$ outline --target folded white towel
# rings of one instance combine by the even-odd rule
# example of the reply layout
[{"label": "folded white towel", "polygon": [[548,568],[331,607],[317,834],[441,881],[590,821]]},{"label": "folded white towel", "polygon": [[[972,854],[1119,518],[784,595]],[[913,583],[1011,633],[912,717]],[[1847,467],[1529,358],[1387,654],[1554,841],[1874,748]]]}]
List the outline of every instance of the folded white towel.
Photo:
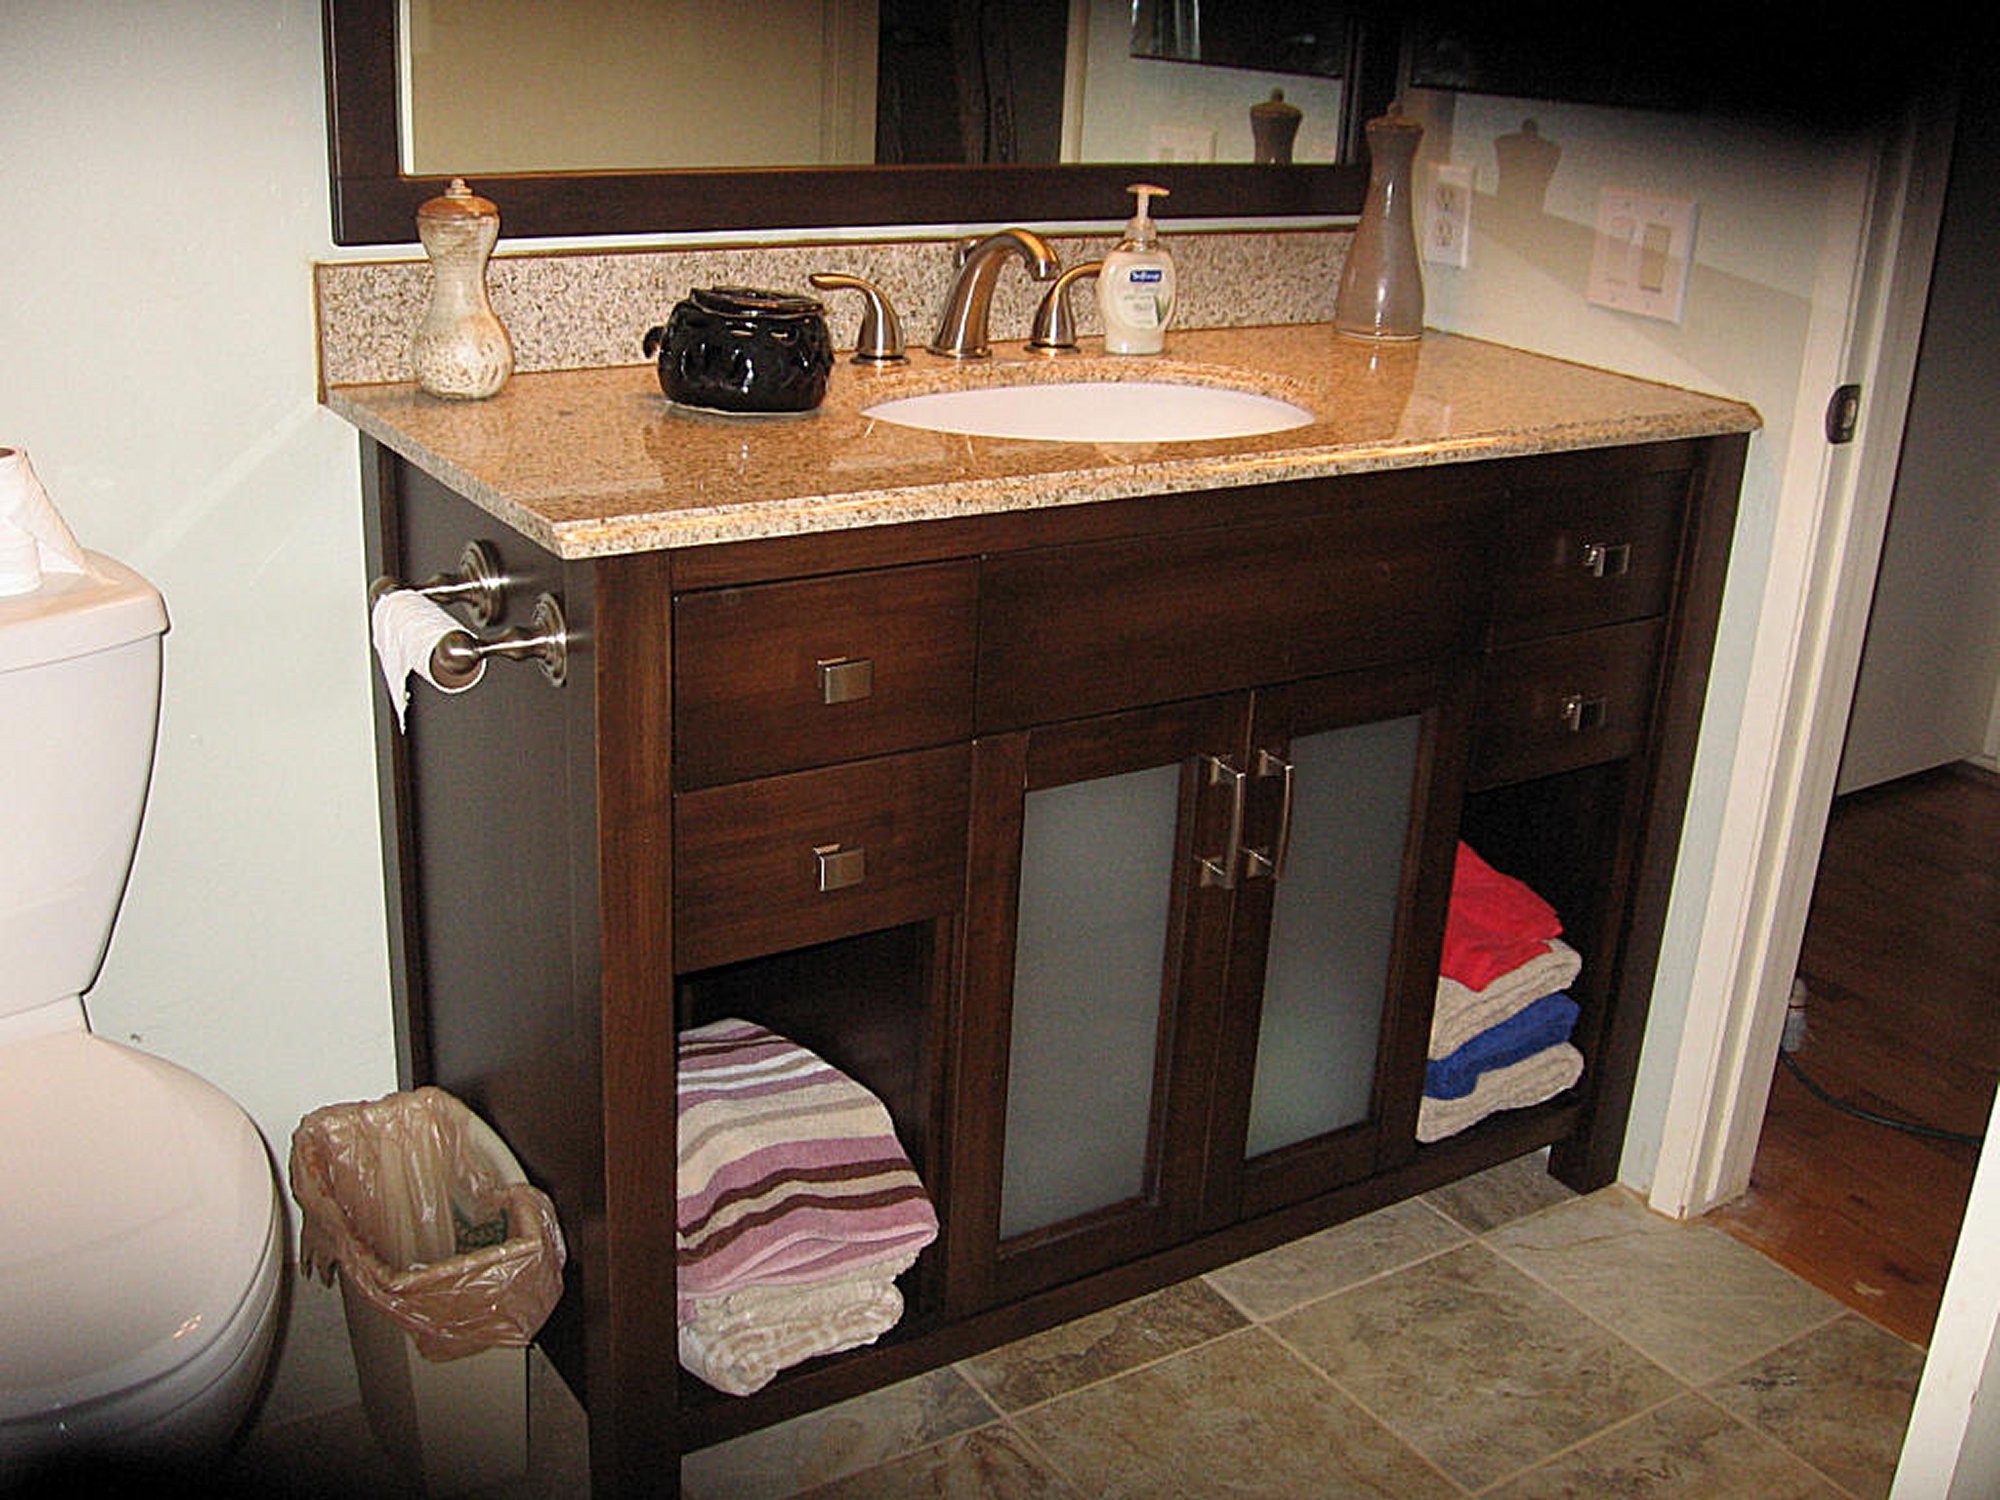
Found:
[{"label": "folded white towel", "polygon": [[1559,1043],[1520,1061],[1482,1074],[1471,1093],[1459,1099],[1442,1100],[1426,1096],[1421,1101],[1416,1133],[1419,1142],[1434,1142],[1468,1128],[1498,1110],[1524,1107],[1542,1102],[1576,1083],[1585,1066],[1581,1053],[1570,1043]]},{"label": "folded white towel", "polygon": [[1544,953],[1492,981],[1484,989],[1472,990],[1457,981],[1439,976],[1428,1059],[1443,1060],[1476,1036],[1547,996],[1567,989],[1581,971],[1581,955],[1560,939],[1549,939]]},{"label": "folded white towel", "polygon": [[914,1253],[896,1263],[865,1267],[827,1280],[802,1286],[750,1285],[720,1296],[683,1298],[694,1310],[678,1324],[678,1352],[682,1366],[718,1390],[733,1395],[749,1395],[762,1388],[781,1371],[805,1360],[874,1342],[900,1320],[905,1305],[893,1279],[915,1262]]}]

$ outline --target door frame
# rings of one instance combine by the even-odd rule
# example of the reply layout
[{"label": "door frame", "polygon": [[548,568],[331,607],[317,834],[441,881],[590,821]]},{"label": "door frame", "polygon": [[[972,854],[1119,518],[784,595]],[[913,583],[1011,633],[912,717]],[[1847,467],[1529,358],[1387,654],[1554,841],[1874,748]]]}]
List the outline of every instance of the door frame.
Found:
[{"label": "door frame", "polygon": [[[1853,693],[1905,424],[1948,169],[1956,98],[1940,95],[1920,100],[1881,140],[1853,142],[1836,169],[1793,418],[1747,692],[1691,975],[1688,1006],[1648,1195],[1651,1207],[1674,1218],[1695,1217],[1745,1191],[1762,1124]],[[1824,435],[1823,409],[1837,386],[1852,381],[1865,392],[1855,442],[1836,447]]]},{"label": "door frame", "polygon": [[[1777,521],[1778,536],[1753,653],[1752,677],[1694,964],[1690,999],[1649,1193],[1650,1206],[1675,1218],[1695,1217],[1748,1187],[1833,792],[1906,422],[1949,169],[1958,97],[1942,91],[1918,101],[1864,163],[1850,160],[1840,175],[1816,292]],[[1987,1152],[1979,1162],[1891,1492],[1892,1500],[1987,1495],[2000,1477],[2000,1431],[1983,1411],[2000,1385],[2000,1261],[1989,1248],[2000,1222],[2000,1159]],[[1814,405],[1848,379],[1865,392],[1855,444],[1845,449],[1824,445]],[[2000,1124],[1999,1098],[1988,1130]]]}]

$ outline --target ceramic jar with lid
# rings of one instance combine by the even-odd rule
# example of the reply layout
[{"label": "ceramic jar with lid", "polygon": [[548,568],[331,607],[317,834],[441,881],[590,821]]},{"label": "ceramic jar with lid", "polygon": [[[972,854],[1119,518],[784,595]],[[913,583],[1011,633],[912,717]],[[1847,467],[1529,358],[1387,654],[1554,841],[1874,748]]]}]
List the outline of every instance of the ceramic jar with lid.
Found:
[{"label": "ceramic jar with lid", "polygon": [[834,356],[823,304],[811,297],[744,287],[698,288],[673,308],[668,324],[648,329],[642,342],[646,354],[658,356],[658,377],[664,394],[680,405],[734,413],[780,413],[808,411],[824,400]]}]

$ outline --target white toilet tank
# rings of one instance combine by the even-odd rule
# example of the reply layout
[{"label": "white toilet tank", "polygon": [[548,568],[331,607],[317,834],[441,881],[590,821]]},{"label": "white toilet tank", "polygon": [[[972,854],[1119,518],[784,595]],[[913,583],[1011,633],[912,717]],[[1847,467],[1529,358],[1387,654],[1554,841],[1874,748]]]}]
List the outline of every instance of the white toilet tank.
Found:
[{"label": "white toilet tank", "polygon": [[143,577],[114,559],[87,553],[88,572],[80,575],[49,574],[41,587],[28,594],[0,597],[0,851],[0,1038],[14,1019],[88,990],[101,966],[137,841],[153,758],[160,694],[160,638],[168,624],[163,599]]}]

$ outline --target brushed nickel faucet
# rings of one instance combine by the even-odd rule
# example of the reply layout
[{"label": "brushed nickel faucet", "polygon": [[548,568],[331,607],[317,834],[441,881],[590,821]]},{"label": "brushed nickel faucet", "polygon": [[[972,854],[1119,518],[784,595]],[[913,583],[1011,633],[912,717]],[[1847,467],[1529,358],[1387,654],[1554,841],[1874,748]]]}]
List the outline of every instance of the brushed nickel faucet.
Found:
[{"label": "brushed nickel faucet", "polygon": [[991,298],[1003,263],[1011,256],[1021,259],[1037,282],[1046,282],[1060,275],[1059,257],[1040,236],[1025,228],[1011,227],[966,243],[961,249],[957,275],[947,295],[930,351],[950,358],[973,359],[990,356],[987,340]]}]

